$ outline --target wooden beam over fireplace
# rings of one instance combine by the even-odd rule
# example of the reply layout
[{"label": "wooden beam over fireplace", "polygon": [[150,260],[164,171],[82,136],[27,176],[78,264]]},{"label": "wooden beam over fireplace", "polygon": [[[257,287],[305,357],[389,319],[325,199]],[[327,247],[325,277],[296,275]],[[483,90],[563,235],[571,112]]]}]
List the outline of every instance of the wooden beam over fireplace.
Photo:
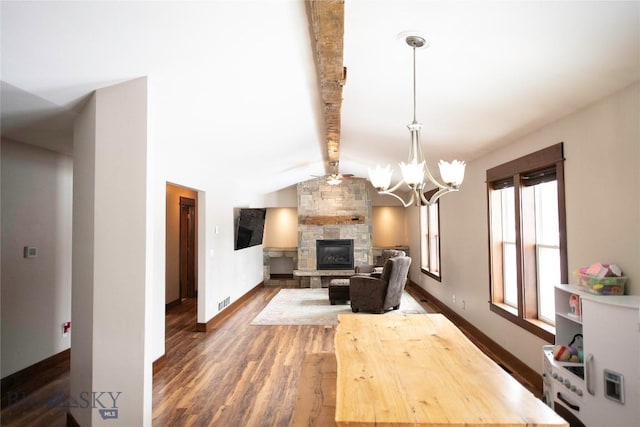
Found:
[{"label": "wooden beam over fireplace", "polygon": [[339,224],[343,225],[354,224],[365,224],[365,219],[364,215],[348,215],[344,216],[334,215],[332,216],[308,216],[303,219],[303,223],[307,225],[334,225]]},{"label": "wooden beam over fireplace", "polygon": [[342,89],[346,80],[346,69],[343,64],[344,14],[344,0],[308,0],[306,4],[313,37],[313,45],[320,88],[323,105],[327,150],[329,163],[339,162],[339,151],[341,128],[341,115]]}]

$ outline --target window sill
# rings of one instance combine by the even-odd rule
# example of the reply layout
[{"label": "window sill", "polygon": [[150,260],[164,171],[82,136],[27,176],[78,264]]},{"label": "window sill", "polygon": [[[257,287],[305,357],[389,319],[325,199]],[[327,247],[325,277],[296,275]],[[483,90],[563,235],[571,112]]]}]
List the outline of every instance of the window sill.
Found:
[{"label": "window sill", "polygon": [[554,326],[547,323],[539,320],[537,319],[526,319],[524,320],[530,323],[536,327],[541,329],[554,336],[554,340],[552,343],[555,341],[555,337],[556,329]]},{"label": "window sill", "polygon": [[440,275],[437,275],[423,268],[421,268],[421,272],[426,275],[439,282],[442,280]]},{"label": "window sill", "polygon": [[524,319],[518,316],[517,310],[512,307],[502,304],[490,302],[490,310],[495,313],[526,330],[536,336],[552,344],[555,342],[555,327],[552,326],[536,319]]}]

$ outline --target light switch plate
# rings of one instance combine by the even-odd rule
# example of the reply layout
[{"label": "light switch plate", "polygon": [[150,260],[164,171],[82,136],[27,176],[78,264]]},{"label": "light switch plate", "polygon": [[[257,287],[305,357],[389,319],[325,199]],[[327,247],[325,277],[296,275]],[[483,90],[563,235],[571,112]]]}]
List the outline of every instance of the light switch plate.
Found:
[{"label": "light switch plate", "polygon": [[37,251],[36,247],[25,246],[23,256],[24,254],[24,258],[33,258],[37,256]]}]

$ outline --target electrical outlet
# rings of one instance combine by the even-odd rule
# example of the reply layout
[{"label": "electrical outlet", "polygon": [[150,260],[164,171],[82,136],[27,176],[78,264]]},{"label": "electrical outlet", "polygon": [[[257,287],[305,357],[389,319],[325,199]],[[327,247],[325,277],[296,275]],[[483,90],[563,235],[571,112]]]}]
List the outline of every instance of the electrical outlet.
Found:
[{"label": "electrical outlet", "polygon": [[71,321],[67,321],[62,324],[62,332],[63,336],[67,336],[69,334],[71,327]]},{"label": "electrical outlet", "polygon": [[456,301],[456,296],[454,293],[452,296],[452,301],[455,305]]}]

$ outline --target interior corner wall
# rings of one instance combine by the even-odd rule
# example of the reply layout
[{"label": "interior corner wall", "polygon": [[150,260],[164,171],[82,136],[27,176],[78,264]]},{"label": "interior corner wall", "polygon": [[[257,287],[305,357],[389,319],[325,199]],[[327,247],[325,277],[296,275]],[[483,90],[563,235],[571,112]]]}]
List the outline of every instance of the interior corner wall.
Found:
[{"label": "interior corner wall", "polygon": [[[74,208],[73,221],[72,284],[72,337],[76,344],[71,351],[70,380],[70,394],[79,396],[80,392],[93,390],[93,307],[94,295],[92,286],[94,271],[93,266],[94,252],[93,248],[94,198],[95,141],[96,125],[96,102],[94,93],[74,122],[74,169],[73,192]],[[70,412],[80,426],[90,426],[92,418],[90,411],[80,411],[70,407]]]},{"label": "interior corner wall", "polygon": [[[401,206],[374,206],[372,209],[372,245],[375,247],[382,247],[405,246],[409,243],[407,232],[406,214],[408,209]],[[412,210],[418,210],[417,207]]]},{"label": "interior corner wall", "polygon": [[286,208],[284,207],[293,208],[297,208],[297,185],[292,185],[290,186],[275,192],[269,193],[264,196],[264,206],[268,208]]},{"label": "interior corner wall", "polygon": [[[530,367],[541,373],[541,348],[546,342],[490,311],[488,306],[489,290],[488,236],[486,170],[519,157],[560,142],[564,142],[568,256],[569,282],[576,282],[571,273],[575,268],[598,261],[619,263],[630,279],[628,293],[640,296],[640,160],[640,86],[635,84],[536,131],[478,159],[468,162],[464,184],[460,192],[444,196],[440,201],[442,282],[436,282],[420,272],[419,262],[411,265],[410,278],[424,288]],[[410,238],[411,254],[419,254],[419,216],[413,210],[409,210]]]},{"label": "interior corner wall", "polygon": [[[107,404],[118,411],[117,425],[151,426],[151,365],[145,353],[149,340],[145,337],[151,325],[146,325],[147,298],[151,298],[148,288],[147,232],[150,227],[147,221],[147,79],[141,78],[97,90],[77,119],[74,130],[74,152],[73,279],[72,310],[74,330],[71,358],[70,398],[82,403],[82,396],[94,392],[111,392]],[[111,425],[115,420],[102,418],[97,408],[80,405],[69,410],[79,424],[84,426]]]},{"label": "interior corner wall", "polygon": [[296,208],[268,208],[265,222],[263,246],[271,248],[294,248],[298,246],[298,214]]},{"label": "interior corner wall", "polygon": [[[2,378],[70,348],[70,334],[62,335],[62,323],[71,320],[71,262],[72,188],[73,161],[69,156],[15,141],[2,140],[1,159],[2,261],[2,304],[1,313],[2,337]],[[25,258],[22,251],[25,246],[36,247],[37,257]]]}]

